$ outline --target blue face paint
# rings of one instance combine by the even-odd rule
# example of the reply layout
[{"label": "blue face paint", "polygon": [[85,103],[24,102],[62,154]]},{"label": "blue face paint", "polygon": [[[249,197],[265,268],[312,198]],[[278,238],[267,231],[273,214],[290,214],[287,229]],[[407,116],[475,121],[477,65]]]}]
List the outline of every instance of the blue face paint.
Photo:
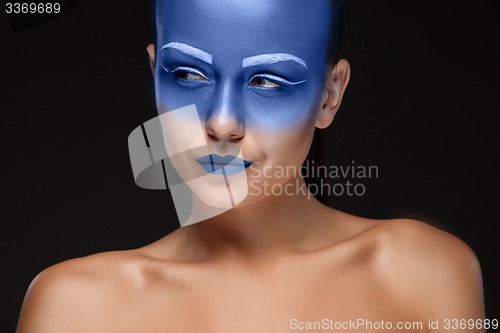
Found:
[{"label": "blue face paint", "polygon": [[156,50],[155,87],[158,110],[164,112],[196,103],[200,119],[205,122],[223,112],[232,116],[241,125],[265,130],[294,127],[315,115],[320,103],[325,81],[325,58],[330,22],[330,5],[328,0],[313,1],[295,0],[227,0],[223,1],[199,0],[157,0],[156,11],[156,27],[157,31]]}]

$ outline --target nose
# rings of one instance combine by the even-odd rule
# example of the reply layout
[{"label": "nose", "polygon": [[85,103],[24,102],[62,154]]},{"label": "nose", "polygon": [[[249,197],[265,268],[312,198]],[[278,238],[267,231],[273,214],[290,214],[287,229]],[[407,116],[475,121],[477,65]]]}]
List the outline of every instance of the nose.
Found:
[{"label": "nose", "polygon": [[225,141],[232,142],[241,140],[243,138],[245,130],[243,120],[241,113],[237,111],[239,97],[236,90],[231,88],[230,84],[226,84],[220,88],[214,99],[213,105],[207,117],[205,127],[207,135],[214,141]]}]

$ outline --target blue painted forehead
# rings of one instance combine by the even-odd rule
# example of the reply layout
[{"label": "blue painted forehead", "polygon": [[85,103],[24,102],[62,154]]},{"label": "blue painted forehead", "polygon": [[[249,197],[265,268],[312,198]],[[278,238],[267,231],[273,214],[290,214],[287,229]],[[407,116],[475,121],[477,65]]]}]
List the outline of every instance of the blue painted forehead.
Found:
[{"label": "blue painted forehead", "polygon": [[314,63],[330,63],[337,54],[340,47],[341,23],[341,6],[339,0],[315,0],[311,1],[297,0],[153,0],[155,35],[157,50],[163,45],[173,41],[191,44],[214,55],[229,51],[242,58],[257,54],[277,52],[288,52],[303,56]]}]

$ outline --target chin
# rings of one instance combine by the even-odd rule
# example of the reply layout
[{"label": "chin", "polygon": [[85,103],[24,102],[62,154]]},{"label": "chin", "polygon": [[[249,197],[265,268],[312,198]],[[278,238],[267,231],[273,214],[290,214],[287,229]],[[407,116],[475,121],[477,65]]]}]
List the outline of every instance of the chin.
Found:
[{"label": "chin", "polygon": [[246,173],[244,172],[236,175],[226,176],[212,174],[208,174],[202,177],[192,180],[187,183],[193,193],[199,200],[203,204],[215,208],[231,209],[240,204],[248,195],[248,189]]}]

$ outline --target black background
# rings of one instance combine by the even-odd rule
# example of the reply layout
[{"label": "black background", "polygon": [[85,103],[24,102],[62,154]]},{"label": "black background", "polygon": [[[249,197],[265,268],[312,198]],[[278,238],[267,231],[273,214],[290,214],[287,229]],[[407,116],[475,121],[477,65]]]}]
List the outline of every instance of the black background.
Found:
[{"label": "black background", "polygon": [[[0,133],[1,137],[1,203],[0,210],[2,259],[1,270],[2,332],[14,331],[24,294],[31,280],[43,269],[60,261],[97,252],[138,247],[160,238],[177,227],[176,215],[168,192],[143,190],[135,187],[128,158],[127,136],[135,127],[155,116],[153,88],[145,46],[153,41],[149,2],[81,0],[72,10],[50,22],[14,33],[3,10],[0,15],[1,47]],[[338,163],[379,166],[379,178],[366,181],[367,193],[362,197],[342,197],[333,201],[333,206],[351,213],[374,218],[410,217],[422,220],[445,229],[466,241],[476,253],[482,265],[488,318],[500,318],[499,265],[497,167],[498,144],[499,78],[500,11],[494,1],[468,2],[466,6],[453,1],[427,2],[346,0],[344,53],[351,63],[353,71],[350,86],[332,130],[332,159]]]}]

